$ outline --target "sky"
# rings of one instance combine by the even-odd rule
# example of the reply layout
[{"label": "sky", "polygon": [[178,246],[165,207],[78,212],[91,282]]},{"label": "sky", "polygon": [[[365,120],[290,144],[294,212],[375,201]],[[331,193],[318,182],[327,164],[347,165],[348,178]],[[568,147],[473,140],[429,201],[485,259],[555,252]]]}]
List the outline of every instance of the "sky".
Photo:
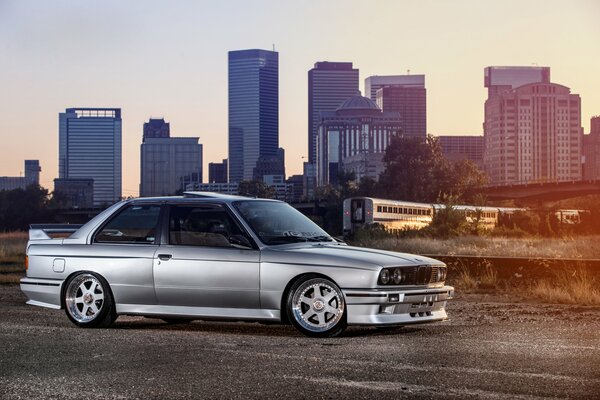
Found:
[{"label": "sky", "polygon": [[426,74],[428,132],[436,135],[482,134],[483,108],[486,92],[483,86],[483,67],[494,65],[550,66],[552,81],[569,87],[582,98],[582,125],[588,134],[590,117],[600,113],[600,1],[508,0],[403,1],[278,0],[156,1],[61,1],[0,0],[0,176],[20,176],[24,159],[39,159],[42,167],[41,185],[51,190],[58,173],[58,113],[69,107],[121,107],[123,122],[123,196],[137,195],[140,177],[139,162],[143,123],[151,117],[164,117],[171,125],[171,136],[199,136],[204,148],[204,175],[207,179],[207,164],[227,157],[227,51],[251,48],[276,49],[279,53],[280,146],[286,149],[286,175],[302,173],[302,163],[307,154],[307,71],[318,61],[350,61],[360,70],[361,90],[368,75]]}]

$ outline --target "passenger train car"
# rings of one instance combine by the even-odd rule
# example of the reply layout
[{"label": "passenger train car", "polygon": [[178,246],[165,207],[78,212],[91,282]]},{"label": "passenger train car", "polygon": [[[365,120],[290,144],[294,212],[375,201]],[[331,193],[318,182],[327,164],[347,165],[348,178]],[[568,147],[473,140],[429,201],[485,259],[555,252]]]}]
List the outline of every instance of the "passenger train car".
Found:
[{"label": "passenger train car", "polygon": [[[343,228],[344,234],[352,233],[357,227],[377,223],[383,225],[390,233],[398,233],[404,230],[422,229],[431,223],[436,212],[445,207],[441,204],[430,204],[364,197],[345,198],[343,205]],[[467,222],[474,222],[477,218],[485,229],[492,229],[497,225],[499,214],[505,211],[512,213],[522,209],[514,208],[508,209],[493,207],[458,205],[454,209],[465,214]]]}]

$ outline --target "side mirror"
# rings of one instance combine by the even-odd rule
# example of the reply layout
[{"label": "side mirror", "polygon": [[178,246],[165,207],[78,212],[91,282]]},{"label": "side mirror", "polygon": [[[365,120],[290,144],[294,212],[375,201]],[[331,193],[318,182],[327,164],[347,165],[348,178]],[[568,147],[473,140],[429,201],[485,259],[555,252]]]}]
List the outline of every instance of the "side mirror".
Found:
[{"label": "side mirror", "polygon": [[236,247],[244,248],[248,248],[252,249],[253,247],[249,240],[243,235],[235,234],[237,235],[230,235],[229,240],[230,244]]}]

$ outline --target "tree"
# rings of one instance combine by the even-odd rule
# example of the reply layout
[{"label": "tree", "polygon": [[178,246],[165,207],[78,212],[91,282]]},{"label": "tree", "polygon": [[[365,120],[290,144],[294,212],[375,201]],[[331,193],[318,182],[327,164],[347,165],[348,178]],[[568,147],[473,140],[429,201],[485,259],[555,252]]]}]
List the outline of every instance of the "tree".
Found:
[{"label": "tree", "polygon": [[384,158],[386,169],[381,175],[378,187],[378,191],[383,197],[413,201],[432,203],[442,196],[442,184],[448,181],[449,165],[443,156],[439,144],[435,138],[429,135],[425,141],[417,138],[394,137],[387,149]]},{"label": "tree", "polygon": [[253,197],[262,198],[266,198],[270,199],[275,198],[275,189],[261,181],[240,181],[238,188],[238,194],[241,196]]},{"label": "tree", "polygon": [[7,191],[0,191],[0,231],[27,230],[31,223],[37,223],[52,222],[54,219],[54,211],[51,209],[49,195],[47,190],[37,185],[31,185],[24,189],[19,189]]},{"label": "tree", "polygon": [[384,160],[386,167],[385,171],[381,174],[377,191],[380,196],[390,198],[419,202],[432,203],[440,201],[440,199],[450,196],[458,201],[467,203],[476,200],[481,201],[480,191],[486,182],[485,174],[469,161],[449,162],[443,155],[438,139],[430,135],[424,140],[417,138],[397,137],[393,138],[385,153]]},{"label": "tree", "polygon": [[471,160],[462,160],[452,164],[451,179],[446,188],[449,192],[461,201],[468,204],[479,205],[484,205],[486,201],[481,191],[487,182],[487,177]]}]

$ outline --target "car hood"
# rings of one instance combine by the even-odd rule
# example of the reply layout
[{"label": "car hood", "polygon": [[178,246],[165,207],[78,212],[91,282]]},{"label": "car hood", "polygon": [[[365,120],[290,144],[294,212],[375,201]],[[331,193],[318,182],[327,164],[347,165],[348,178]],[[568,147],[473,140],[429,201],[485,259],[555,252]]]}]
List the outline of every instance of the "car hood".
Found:
[{"label": "car hood", "polygon": [[434,259],[417,255],[366,248],[342,245],[326,244],[300,244],[269,247],[261,253],[261,262],[272,262],[331,266],[370,269],[376,269],[381,267],[404,266],[431,264],[442,265],[442,262]]}]

